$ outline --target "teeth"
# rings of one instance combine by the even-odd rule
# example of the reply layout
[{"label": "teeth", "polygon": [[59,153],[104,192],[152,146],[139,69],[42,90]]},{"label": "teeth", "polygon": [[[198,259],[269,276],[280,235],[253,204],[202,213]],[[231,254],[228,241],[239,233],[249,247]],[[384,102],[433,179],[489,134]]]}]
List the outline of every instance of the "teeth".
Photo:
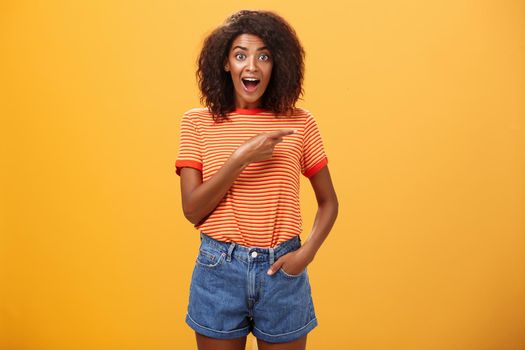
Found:
[{"label": "teeth", "polygon": [[260,79],[252,78],[243,78],[244,80],[253,81],[257,81]]}]

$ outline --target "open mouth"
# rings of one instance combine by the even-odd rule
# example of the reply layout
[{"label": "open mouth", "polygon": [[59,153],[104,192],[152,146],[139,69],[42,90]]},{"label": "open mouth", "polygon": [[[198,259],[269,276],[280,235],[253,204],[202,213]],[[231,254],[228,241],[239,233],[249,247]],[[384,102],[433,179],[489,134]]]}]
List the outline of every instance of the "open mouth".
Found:
[{"label": "open mouth", "polygon": [[248,92],[252,92],[256,90],[258,85],[260,81],[259,79],[251,78],[241,78],[242,82],[245,88]]}]

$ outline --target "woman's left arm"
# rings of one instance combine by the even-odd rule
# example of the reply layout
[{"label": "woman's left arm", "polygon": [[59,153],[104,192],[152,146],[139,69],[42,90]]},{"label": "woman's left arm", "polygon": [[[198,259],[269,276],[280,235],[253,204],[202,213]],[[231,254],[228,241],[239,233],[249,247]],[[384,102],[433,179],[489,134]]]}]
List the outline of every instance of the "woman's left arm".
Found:
[{"label": "woman's left arm", "polygon": [[329,170],[327,165],[318,171],[316,174],[309,178],[317,200],[318,208],[311,233],[303,243],[300,249],[303,251],[310,261],[314,259],[315,255],[328,235],[334,224],[338,214],[339,203],[334,189]]},{"label": "woman's left arm", "polygon": [[329,233],[335,221],[338,214],[338,200],[332,182],[327,164],[309,179],[314,190],[318,207],[312,230],[308,238],[303,243],[299,249],[283,256],[274,263],[267,274],[272,274],[286,263],[285,271],[291,274],[298,274],[313,260],[317,252]]}]

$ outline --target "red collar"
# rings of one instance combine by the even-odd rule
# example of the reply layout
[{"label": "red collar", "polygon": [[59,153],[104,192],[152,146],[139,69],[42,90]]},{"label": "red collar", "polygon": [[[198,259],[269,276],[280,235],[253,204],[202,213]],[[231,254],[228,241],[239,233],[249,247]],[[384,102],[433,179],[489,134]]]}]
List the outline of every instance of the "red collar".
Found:
[{"label": "red collar", "polygon": [[234,113],[241,114],[255,114],[260,113],[266,111],[266,110],[262,108],[258,108],[246,109],[236,108],[234,111]]}]

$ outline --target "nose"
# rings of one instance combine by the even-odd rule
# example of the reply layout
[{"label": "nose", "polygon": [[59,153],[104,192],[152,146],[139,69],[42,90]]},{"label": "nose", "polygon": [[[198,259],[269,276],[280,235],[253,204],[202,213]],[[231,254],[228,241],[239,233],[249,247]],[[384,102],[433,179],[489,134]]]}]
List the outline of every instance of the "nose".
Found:
[{"label": "nose", "polygon": [[257,62],[255,57],[254,56],[250,56],[252,57],[247,60],[247,70],[254,71],[257,69]]}]

